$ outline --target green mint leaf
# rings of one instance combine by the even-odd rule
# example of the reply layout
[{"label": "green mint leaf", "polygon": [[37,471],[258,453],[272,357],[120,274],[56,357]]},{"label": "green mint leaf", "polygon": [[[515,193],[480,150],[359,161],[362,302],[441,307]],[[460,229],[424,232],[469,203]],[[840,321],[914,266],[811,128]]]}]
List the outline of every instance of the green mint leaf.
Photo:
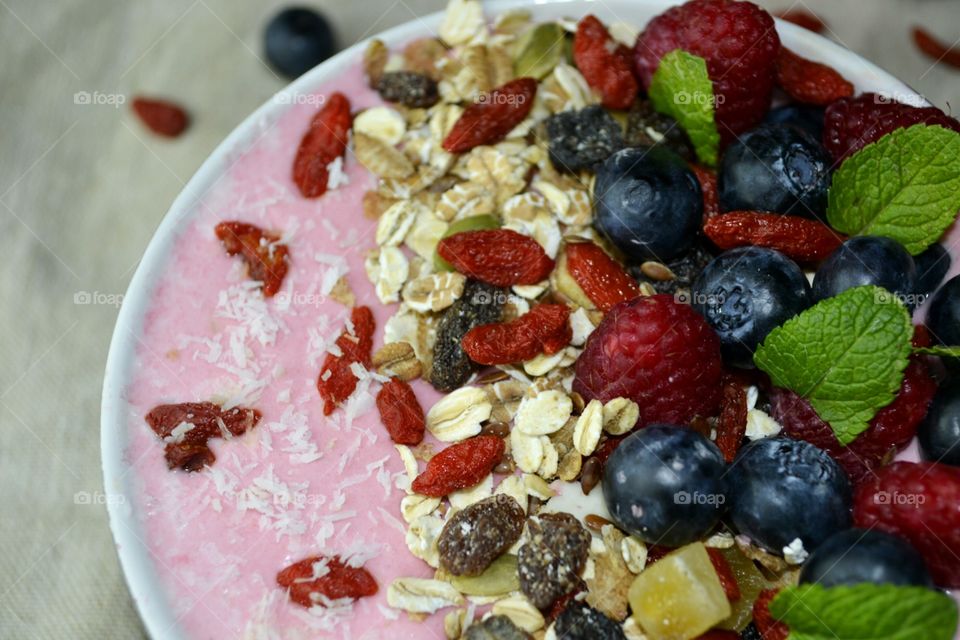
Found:
[{"label": "green mint leaf", "polygon": [[960,346],[947,346],[937,345],[939,346],[923,347],[918,347],[913,349],[913,352],[917,354],[937,356],[947,358],[960,358]]},{"label": "green mint leaf", "polygon": [[927,640],[952,640],[957,627],[958,618],[957,605],[950,596],[924,587],[865,584],[827,588],[814,584],[786,588],[779,593],[770,605],[772,615],[785,622],[790,629],[789,640],[914,640],[920,638]]},{"label": "green mint leaf", "polygon": [[714,118],[715,97],[704,59],[678,49],[663,56],[653,77],[648,93],[654,107],[659,112],[673,117],[688,135],[701,162],[711,166],[716,165],[720,138]]},{"label": "green mint leaf", "polygon": [[938,240],[953,221],[960,209],[960,134],[944,127],[920,125],[894,131],[867,145],[844,161],[833,177],[828,199],[827,220],[836,230],[849,235],[875,235],[889,237],[903,244],[914,256]]},{"label": "green mint leaf", "polygon": [[820,302],[772,331],[754,354],[754,363],[767,373],[777,386],[788,388],[807,399],[821,418],[829,424],[842,444],[847,445],[866,429],[877,411],[891,402],[900,387],[910,351],[913,329],[908,312],[894,295],[879,287],[865,286],[851,289]]}]

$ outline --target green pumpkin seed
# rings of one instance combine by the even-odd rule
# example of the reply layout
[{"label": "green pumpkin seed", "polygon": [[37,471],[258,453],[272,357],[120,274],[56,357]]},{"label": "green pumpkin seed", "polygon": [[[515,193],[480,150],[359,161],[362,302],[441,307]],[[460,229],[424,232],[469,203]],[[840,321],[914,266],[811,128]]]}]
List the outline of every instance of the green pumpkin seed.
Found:
[{"label": "green pumpkin seed", "polygon": [[561,26],[555,23],[543,23],[525,33],[520,39],[517,45],[514,66],[515,74],[519,77],[529,76],[541,80],[546,77],[563,58],[565,51],[565,34]]},{"label": "green pumpkin seed", "polygon": [[480,596],[500,596],[519,589],[519,581],[517,555],[504,554],[498,558],[480,575],[471,577],[465,576],[450,576],[450,582],[453,587],[465,595]]},{"label": "green pumpkin seed", "polygon": [[[464,218],[451,223],[441,238],[442,239],[462,232],[487,229],[494,229],[499,228],[500,224],[497,218],[488,214],[483,214]],[[454,271],[453,267],[434,250],[434,266],[437,271]]]}]

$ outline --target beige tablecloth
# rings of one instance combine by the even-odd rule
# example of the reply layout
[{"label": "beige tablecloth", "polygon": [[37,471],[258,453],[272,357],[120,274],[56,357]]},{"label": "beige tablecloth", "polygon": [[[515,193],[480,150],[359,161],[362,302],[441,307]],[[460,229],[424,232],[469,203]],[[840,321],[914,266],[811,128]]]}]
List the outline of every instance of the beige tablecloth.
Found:
[{"label": "beige tablecloth", "polygon": [[[118,302],[150,237],[171,201],[209,152],[246,115],[284,84],[260,60],[262,25],[281,2],[245,0],[0,0],[0,260],[0,364],[0,638],[62,638],[129,639],[144,635],[121,576],[103,504],[99,449],[99,396],[105,357]],[[951,43],[960,36],[956,5],[952,0],[810,0],[809,5],[827,19],[834,38],[900,76],[942,108],[960,99],[960,72],[930,63],[913,49],[908,30],[911,23],[925,24]],[[331,16],[344,44],[441,7],[443,0],[313,0]],[[145,132],[116,97],[137,93],[167,95],[187,104],[195,119],[189,133],[177,141],[163,141]],[[790,0],[762,3],[774,9],[789,6]]]}]

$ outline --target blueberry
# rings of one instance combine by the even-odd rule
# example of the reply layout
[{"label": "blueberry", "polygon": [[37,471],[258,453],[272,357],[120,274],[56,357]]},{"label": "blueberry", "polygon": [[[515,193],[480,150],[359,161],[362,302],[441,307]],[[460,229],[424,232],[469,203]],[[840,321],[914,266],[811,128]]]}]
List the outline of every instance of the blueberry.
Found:
[{"label": "blueberry", "polygon": [[882,287],[893,293],[906,302],[913,300],[916,280],[916,268],[912,257],[901,244],[891,239],[873,236],[857,236],[847,240],[818,267],[813,284],[813,297],[816,302],[834,296],[854,287],[869,285]]},{"label": "blueberry", "polygon": [[826,453],[812,444],[784,437],[769,437],[752,442],[743,447],[732,464],[729,481],[731,492],[730,518],[737,530],[771,552],[780,553],[798,537],[807,551],[812,552],[829,536],[850,526],[852,495],[849,479],[839,465]]},{"label": "blueberry", "polygon": [[291,79],[296,78],[333,55],[336,51],[335,39],[331,26],[324,17],[311,9],[300,7],[291,7],[281,11],[272,18],[267,27],[264,35],[266,58],[277,71]]},{"label": "blueberry", "polygon": [[620,443],[606,463],[602,483],[605,502],[614,521],[622,528],[647,542],[676,547],[698,540],[710,531],[722,517],[726,502],[727,484],[724,478],[726,466],[722,454],[712,441],[692,429],[669,425],[650,425],[630,435]]},{"label": "blueberry", "polygon": [[949,252],[941,244],[933,244],[921,253],[913,257],[916,268],[916,293],[923,295],[932,294],[939,287],[950,268],[952,261]]},{"label": "blueberry", "polygon": [[579,111],[564,111],[549,117],[545,123],[549,141],[549,154],[554,167],[561,171],[577,172],[583,169],[593,170],[596,166],[624,146],[623,134],[620,126],[614,118],[599,105],[593,105]]},{"label": "blueberry", "polygon": [[723,155],[718,174],[718,194],[721,209],[725,211],[738,210],[751,210],[820,217],[826,209],[828,189],[831,181],[831,158],[818,141],[799,128],[787,125],[765,124],[754,129],[739,138],[729,146]]},{"label": "blueberry", "polygon": [[951,465],[960,466],[960,378],[952,378],[940,386],[929,407],[927,414],[918,429],[917,435],[921,451],[926,459]]},{"label": "blueberry", "polygon": [[639,147],[623,149],[608,158],[598,169],[594,189],[595,213],[594,226],[632,261],[658,260],[666,262],[685,253],[692,246],[702,222],[703,202],[699,183],[683,159],[668,148],[659,145],[652,147]]},{"label": "blueberry", "polygon": [[955,276],[944,284],[933,296],[929,303],[926,324],[934,340],[939,344],[953,346],[960,346],[960,276]]},{"label": "blueberry", "polygon": [[810,135],[813,139],[818,141],[822,139],[824,123],[825,108],[816,106],[800,104],[790,104],[772,109],[767,113],[764,119],[765,123],[785,125],[791,125],[801,129]]},{"label": "blueberry", "polygon": [[817,583],[826,588],[843,585],[854,585],[862,583],[887,584],[902,586],[918,586],[932,588],[933,582],[922,557],[909,543],[893,535],[877,530],[850,529],[835,534],[822,543],[810,556],[802,567],[799,579],[800,583]]},{"label": "blueberry", "polygon": [[751,367],[754,350],[772,330],[808,307],[811,300],[810,286],[801,269],[791,260],[775,250],[756,247],[744,247],[730,250],[713,259],[694,282],[691,292],[691,304],[707,321],[720,337],[722,351],[725,361],[736,366]]}]

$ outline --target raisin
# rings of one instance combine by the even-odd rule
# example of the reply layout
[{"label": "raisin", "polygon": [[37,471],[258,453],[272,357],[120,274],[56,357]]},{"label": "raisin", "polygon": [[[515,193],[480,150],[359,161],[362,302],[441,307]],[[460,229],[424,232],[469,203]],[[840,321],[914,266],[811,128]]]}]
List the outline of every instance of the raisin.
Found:
[{"label": "raisin", "polygon": [[159,135],[167,137],[177,137],[189,126],[189,118],[185,110],[175,103],[169,101],[139,97],[135,97],[132,103],[132,107],[135,113],[150,130]]},{"label": "raisin", "polygon": [[468,280],[461,297],[445,310],[437,326],[430,380],[431,384],[439,391],[450,392],[464,385],[479,368],[477,364],[464,351],[461,344],[463,337],[474,327],[497,322],[501,319],[503,305],[507,295],[505,290],[474,280]]},{"label": "raisin", "polygon": [[417,445],[422,441],[425,429],[425,422],[424,413],[410,385],[398,378],[392,378],[383,385],[376,398],[376,402],[382,421],[394,443],[408,445]]},{"label": "raisin", "polygon": [[265,297],[271,297],[279,291],[288,269],[288,247],[284,244],[279,243],[279,236],[261,229],[254,225],[235,221],[233,222],[221,222],[215,228],[215,233],[229,255],[241,255],[247,265],[248,277],[252,280],[262,282],[261,288]]},{"label": "raisin", "polygon": [[572,338],[572,330],[569,323],[570,308],[563,304],[540,303],[533,307],[529,312],[510,322],[483,325],[472,329],[463,337],[462,344],[464,350],[471,359],[480,364],[489,365],[500,365],[529,360],[541,353],[550,355],[566,347]]},{"label": "raisin", "polygon": [[[208,402],[189,402],[185,403],[160,405],[154,408],[145,416],[145,420],[158,437],[166,441],[165,456],[170,469],[178,468],[192,472],[214,463],[216,457],[207,445],[209,438],[241,435],[257,424],[261,417],[259,410],[236,407],[225,411],[218,405]],[[194,425],[181,433],[173,433],[182,424]]]},{"label": "raisin", "polygon": [[510,81],[487,94],[479,96],[476,102],[468,106],[449,132],[442,145],[445,150],[451,153],[463,153],[477,146],[495,143],[504,138],[510,131],[524,120],[532,109],[538,85],[534,78],[522,77]]},{"label": "raisin", "polygon": [[537,284],[546,278],[554,268],[554,262],[535,239],[509,229],[481,229],[457,233],[443,238],[437,246],[437,253],[460,273],[496,286],[529,285]]},{"label": "raisin", "polygon": [[518,568],[521,590],[537,608],[544,610],[551,606],[554,601],[578,587],[580,583],[580,574],[586,564],[592,536],[573,515],[562,513],[545,514],[529,520],[529,541],[520,548],[518,558]]},{"label": "raisin", "polygon": [[495,615],[473,624],[468,628],[464,636],[464,640],[531,640],[532,636],[522,629],[516,626],[506,615]]},{"label": "raisin", "polygon": [[611,619],[599,611],[581,602],[572,602],[558,617],[555,624],[555,632],[557,637],[566,640],[627,640],[620,624]]},{"label": "raisin", "polygon": [[339,354],[328,353],[322,365],[317,384],[318,390],[324,402],[323,415],[330,415],[338,405],[349,397],[356,387],[357,379],[351,368],[352,363],[358,363],[368,368],[371,366],[371,353],[373,340],[374,322],[372,312],[368,307],[360,306],[352,309],[350,326],[337,338],[336,345],[340,352]]},{"label": "raisin", "polygon": [[440,565],[454,576],[475,576],[481,574],[495,560],[512,546],[522,533],[525,517],[524,511],[515,499],[506,495],[498,494],[479,501],[456,513],[445,525],[438,539]]},{"label": "raisin", "polygon": [[615,152],[623,148],[624,142],[621,126],[608,112],[598,105],[593,105],[578,111],[564,111],[551,116],[547,120],[545,125],[549,143],[549,155],[554,167],[561,171],[579,172],[584,169],[593,170]]},{"label": "raisin", "polygon": [[411,108],[428,108],[437,103],[439,99],[438,87],[436,81],[424,74],[406,71],[383,72],[377,84],[377,91],[384,100],[391,102],[396,102]]},{"label": "raisin", "polygon": [[625,140],[627,146],[640,146],[651,147],[657,145],[666,146],[688,161],[694,160],[695,156],[693,149],[688,137],[674,119],[666,115],[658,113],[649,101],[642,100],[635,103],[628,112]]},{"label": "raisin", "polygon": [[304,198],[316,198],[326,193],[329,175],[327,166],[345,153],[352,120],[349,100],[339,92],[330,95],[323,106],[313,118],[307,131],[302,138],[294,159],[293,170],[293,179]]},{"label": "raisin", "polygon": [[603,23],[593,15],[586,15],[578,24],[573,43],[573,59],[589,86],[599,93],[604,106],[613,109],[628,109],[637,97],[639,85],[634,75],[631,51],[624,45],[620,44],[611,37]]},{"label": "raisin", "polygon": [[475,486],[485,478],[502,459],[505,449],[504,440],[494,436],[477,436],[448,447],[431,458],[423,472],[413,481],[411,488],[416,493],[433,497],[443,497],[454,491]]},{"label": "raisin", "polygon": [[287,567],[278,573],[276,580],[281,587],[288,589],[291,600],[305,607],[325,606],[328,601],[343,598],[355,599],[376,594],[378,590],[378,584],[366,569],[345,564],[335,555],[330,557],[318,556],[309,557]]},{"label": "raisin", "polygon": [[741,385],[732,380],[724,380],[721,399],[721,411],[716,427],[717,432],[716,443],[728,463],[732,463],[742,443],[746,431],[747,409],[746,393]]}]

